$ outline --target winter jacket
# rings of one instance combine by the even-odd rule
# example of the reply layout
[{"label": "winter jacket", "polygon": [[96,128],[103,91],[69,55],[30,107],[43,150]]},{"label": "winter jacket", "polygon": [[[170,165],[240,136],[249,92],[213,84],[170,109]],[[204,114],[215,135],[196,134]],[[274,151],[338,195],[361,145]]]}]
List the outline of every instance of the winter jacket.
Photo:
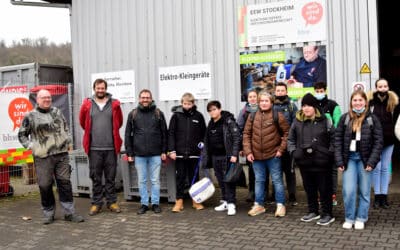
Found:
[{"label": "winter jacket", "polygon": [[[83,147],[87,155],[90,151],[91,133],[91,111],[92,105],[94,101],[93,98],[86,98],[83,102],[80,111],[79,115],[79,119],[80,125],[84,131],[83,140]],[[117,100],[112,98],[111,94],[107,94],[107,98],[111,99],[112,111],[112,119],[114,148],[117,155],[120,151],[122,143],[122,140],[120,136],[119,131],[123,123],[123,118],[122,111],[120,106],[120,102]]]},{"label": "winter jacket", "polygon": [[[221,111],[221,119],[223,119],[223,135],[224,143],[226,151],[226,156],[229,157],[234,156],[238,157],[240,148],[241,135],[237,124],[234,118],[233,114],[227,111]],[[211,158],[212,152],[209,152],[209,140],[208,135],[209,129],[212,119],[211,119],[209,123],[205,134],[204,143],[204,148],[202,152],[202,160],[201,164],[202,168],[212,168],[211,162]]]},{"label": "winter jacket", "polygon": [[329,99],[325,96],[322,100],[318,100],[318,108],[323,111],[326,117],[332,121],[335,128],[336,128],[339,122],[341,116],[341,112],[340,107],[334,100]]},{"label": "winter jacket", "polygon": [[273,119],[273,114],[272,109],[267,111],[263,111],[259,109],[255,114],[253,119],[248,118],[243,132],[243,150],[246,156],[253,153],[255,160],[264,160],[269,159],[275,156],[278,150],[283,154],[286,150],[287,144],[287,139],[289,130],[289,126],[282,113],[278,112],[278,116],[279,118],[278,122],[280,130],[276,125]]},{"label": "winter jacket", "polygon": [[[398,104],[398,98],[396,94],[392,91],[388,91],[388,95],[385,99],[381,100],[379,97],[377,92],[374,92],[369,102],[370,109],[375,116],[377,116],[381,123],[383,131],[384,141],[384,147],[394,144],[395,140],[394,134],[394,130],[395,122],[393,112]],[[393,107],[393,111],[388,111],[387,108],[389,105]]]},{"label": "winter jacket", "polygon": [[[382,127],[380,122],[376,116],[367,111],[368,112],[362,124],[361,129],[360,147],[358,150],[361,156],[362,161],[364,164],[364,168],[368,165],[375,169],[376,164],[380,161],[380,157],[383,147],[383,138]],[[337,167],[343,166],[347,168],[350,150],[350,145],[352,138],[352,122],[350,119],[349,124],[345,124],[346,117],[349,113],[345,113],[341,118],[339,122],[338,126],[335,131],[335,142],[334,146],[335,152],[335,162]],[[367,117],[371,117],[373,125],[371,125],[367,122]]]},{"label": "winter jacket", "polygon": [[290,126],[293,122],[294,121],[296,116],[296,111],[297,113],[298,109],[295,103],[292,102],[288,96],[285,96],[287,97],[283,100],[282,101],[276,98],[274,102],[273,109],[277,111],[282,113],[284,116],[289,125]]},{"label": "winter jacket", "polygon": [[293,157],[296,163],[296,165],[307,171],[332,171],[332,164],[334,153],[334,129],[331,121],[322,114],[317,108],[314,120],[306,118],[302,110],[297,112],[295,121],[293,123],[290,129],[288,139],[288,151]]},{"label": "winter jacket", "polygon": [[128,156],[132,157],[137,156],[151,156],[160,155],[167,152],[167,127],[164,115],[156,106],[153,102],[150,106],[144,107],[139,104],[137,108],[131,111],[128,116],[125,133],[125,146]]},{"label": "winter jacket", "polygon": [[168,151],[177,153],[177,157],[183,157],[184,159],[196,157],[200,156],[200,150],[198,147],[198,143],[203,141],[204,139],[206,127],[204,118],[202,114],[198,112],[196,106],[194,106],[189,110],[184,110],[181,105],[175,108],[174,113],[171,118],[169,125],[168,136]]},{"label": "winter jacket", "polygon": [[48,110],[44,110],[38,107],[35,108],[35,109],[25,115],[18,133],[18,138],[21,144],[26,148],[31,149],[34,157],[45,158],[49,156],[68,152],[69,149],[72,149],[72,142],[67,123],[60,109],[52,107]]},{"label": "winter jacket", "polygon": [[238,116],[237,121],[238,126],[241,132],[244,130],[244,127],[247,119],[249,115],[250,114],[255,112],[258,110],[258,106],[256,105],[253,106],[248,103],[246,103],[244,107],[241,110]]}]

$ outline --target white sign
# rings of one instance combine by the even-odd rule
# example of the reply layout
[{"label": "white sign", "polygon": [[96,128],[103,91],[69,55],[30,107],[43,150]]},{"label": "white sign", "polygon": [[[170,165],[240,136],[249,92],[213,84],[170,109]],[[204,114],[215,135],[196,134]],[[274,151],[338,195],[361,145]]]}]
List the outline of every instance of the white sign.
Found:
[{"label": "white sign", "polygon": [[27,92],[23,93],[13,92],[14,91],[6,92],[5,91],[1,93],[0,104],[0,117],[2,118],[2,122],[0,122],[0,149],[4,150],[5,149],[21,148],[22,146],[19,142],[18,138],[18,134],[19,128],[24,117],[26,113],[33,109],[33,107],[29,100]]},{"label": "white sign", "polygon": [[170,67],[159,67],[159,101],[180,100],[184,93],[189,92],[193,94],[196,99],[211,99],[211,69],[210,64],[197,64],[195,65],[186,65]]},{"label": "white sign", "polygon": [[118,99],[122,103],[135,102],[135,75],[133,70],[128,70],[126,71],[109,72],[101,73],[93,73],[91,76],[92,83],[99,78],[103,79],[107,81],[107,92],[111,94],[113,98]]},{"label": "white sign", "polygon": [[240,47],[248,47],[278,44],[284,44],[301,42],[318,41],[326,40],[326,31],[327,27],[326,20],[326,0],[268,0],[269,4],[251,5],[242,7],[239,12],[239,39]]}]

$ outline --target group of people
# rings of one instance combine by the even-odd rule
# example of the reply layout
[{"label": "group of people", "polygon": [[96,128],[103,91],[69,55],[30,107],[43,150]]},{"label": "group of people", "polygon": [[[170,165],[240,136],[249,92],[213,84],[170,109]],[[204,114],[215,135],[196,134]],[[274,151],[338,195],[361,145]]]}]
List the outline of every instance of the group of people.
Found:
[{"label": "group of people", "polygon": [[[308,93],[302,98],[300,110],[288,96],[287,87],[284,83],[276,84],[273,95],[266,91],[249,90],[248,101],[235,120],[234,115],[222,109],[220,102],[215,100],[208,103],[207,108],[210,118],[207,127],[204,117],[197,109],[193,94],[185,93],[181,99],[181,105],[173,108],[168,128],[163,112],[156,105],[149,89],[140,90],[138,106],[129,113],[125,130],[125,147],[128,161],[133,164],[137,172],[141,206],[136,214],[144,214],[150,209],[155,213],[160,213],[160,177],[161,163],[168,157],[176,162],[176,202],[171,212],[180,213],[184,208],[183,201],[188,181],[198,179],[196,167],[213,168],[221,191],[221,202],[214,211],[226,211],[228,215],[236,215],[236,183],[223,181],[230,164],[238,164],[239,156],[245,156],[249,170],[249,200],[255,201],[247,215],[256,216],[265,212],[265,199],[271,177],[276,208],[275,217],[286,216],[286,198],[283,177],[285,173],[289,202],[293,206],[297,205],[295,166],[300,169],[308,204],[308,213],[300,219],[305,222],[317,221],[318,225],[327,225],[333,222],[332,206],[336,203],[337,181],[338,170],[343,173],[342,191],[345,210],[344,229],[363,229],[368,217],[371,185],[373,181],[375,194],[374,207],[388,208],[389,167],[393,149],[398,98],[394,92],[389,91],[388,81],[379,78],[376,82],[376,90],[369,99],[363,91],[357,90],[352,93],[348,112],[342,115],[338,103],[327,98],[325,81],[314,83],[315,95]],[[71,139],[65,119],[59,109],[51,105],[51,95],[46,89],[37,93],[37,106],[24,117],[18,136],[22,145],[32,150],[36,166],[45,225],[54,222],[55,201],[52,189],[53,175],[58,187],[61,205],[65,213],[65,221],[84,222],[83,217],[75,213],[73,204],[68,153],[72,148]],[[119,130],[122,126],[123,118],[120,102],[107,93],[107,81],[98,78],[93,84],[94,95],[84,100],[79,113],[79,122],[84,131],[83,147],[89,158],[90,177],[93,183],[93,192],[89,215],[93,216],[101,212],[105,201],[107,209],[116,213],[120,212],[115,187],[117,160],[122,144]],[[192,200],[192,207],[197,210],[205,209],[203,205]],[[151,183],[150,193],[147,185],[148,179]],[[199,148],[198,143],[204,143],[204,148]]]}]

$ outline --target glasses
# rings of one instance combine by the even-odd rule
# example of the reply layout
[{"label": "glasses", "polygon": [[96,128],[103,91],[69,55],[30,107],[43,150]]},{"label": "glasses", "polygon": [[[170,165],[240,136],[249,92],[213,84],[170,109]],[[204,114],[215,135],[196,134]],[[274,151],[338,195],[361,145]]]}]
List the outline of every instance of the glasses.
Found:
[{"label": "glasses", "polygon": [[41,96],[43,97],[38,97],[41,99],[51,99],[51,96]]},{"label": "glasses", "polygon": [[140,99],[151,99],[151,97],[140,97]]}]

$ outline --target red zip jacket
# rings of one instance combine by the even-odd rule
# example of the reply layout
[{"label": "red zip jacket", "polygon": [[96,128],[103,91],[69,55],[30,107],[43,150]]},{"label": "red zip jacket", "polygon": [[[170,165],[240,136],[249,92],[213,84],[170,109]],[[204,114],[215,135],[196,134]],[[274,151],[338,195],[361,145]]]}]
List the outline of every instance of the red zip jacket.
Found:
[{"label": "red zip jacket", "polygon": [[[84,131],[83,140],[83,147],[87,155],[90,149],[91,127],[91,114],[90,116],[92,102],[92,98],[86,98],[83,102],[80,110],[79,119],[80,124]],[[113,130],[114,148],[117,155],[120,151],[122,143],[122,140],[119,133],[119,129],[121,128],[123,122],[123,118],[122,111],[120,107],[120,103],[117,99],[112,99],[112,118]]]}]

